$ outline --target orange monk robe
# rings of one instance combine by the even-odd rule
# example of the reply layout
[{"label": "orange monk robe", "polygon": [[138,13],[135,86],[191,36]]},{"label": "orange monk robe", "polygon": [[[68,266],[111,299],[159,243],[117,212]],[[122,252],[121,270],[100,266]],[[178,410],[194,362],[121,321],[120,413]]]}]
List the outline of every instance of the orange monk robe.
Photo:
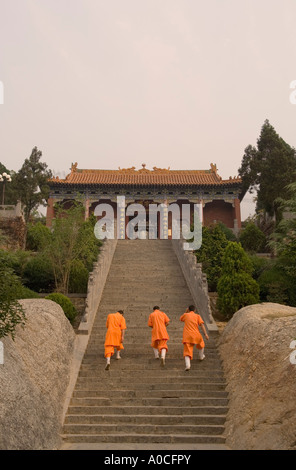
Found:
[{"label": "orange monk robe", "polygon": [[167,341],[169,338],[166,327],[170,321],[167,315],[163,312],[159,310],[155,310],[154,312],[149,315],[148,324],[149,327],[152,327],[152,333],[151,346],[154,348],[159,350],[164,349],[168,350]]},{"label": "orange monk robe", "polygon": [[118,351],[124,349],[123,345],[121,341],[122,337],[122,330],[126,330],[126,323],[123,315],[118,312],[114,313],[108,315],[106,323],[107,331],[105,341],[105,357],[111,357],[114,353],[114,349],[115,347]]},{"label": "orange monk robe", "polygon": [[192,311],[184,313],[180,318],[180,321],[184,322],[183,337],[184,350],[183,355],[188,356],[192,359],[193,357],[193,348],[195,344],[198,349],[204,349],[205,345],[203,338],[199,330],[199,325],[204,324],[204,322],[199,314],[197,314]]}]

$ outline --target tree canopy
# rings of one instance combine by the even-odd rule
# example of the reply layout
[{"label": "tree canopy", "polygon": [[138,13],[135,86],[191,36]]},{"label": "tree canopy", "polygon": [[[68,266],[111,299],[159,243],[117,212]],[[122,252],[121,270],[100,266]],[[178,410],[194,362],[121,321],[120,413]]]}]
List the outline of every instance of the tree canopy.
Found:
[{"label": "tree canopy", "polygon": [[264,210],[268,215],[276,217],[277,223],[281,218],[281,210],[277,200],[279,197],[286,198],[288,194],[286,189],[286,185],[295,181],[296,169],[296,150],[284,141],[276,132],[273,126],[265,119],[257,143],[257,148],[251,145],[247,146],[238,172],[242,180],[242,196],[248,191],[252,192],[257,191],[257,196],[256,211]]}]

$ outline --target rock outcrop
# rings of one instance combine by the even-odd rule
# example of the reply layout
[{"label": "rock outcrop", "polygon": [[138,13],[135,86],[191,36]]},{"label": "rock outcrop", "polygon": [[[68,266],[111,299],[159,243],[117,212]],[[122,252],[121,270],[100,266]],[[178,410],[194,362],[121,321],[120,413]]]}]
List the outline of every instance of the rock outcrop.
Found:
[{"label": "rock outcrop", "polygon": [[296,337],[296,308],[289,307],[272,303],[265,303],[246,307],[237,312],[230,321],[222,333],[219,344],[220,353],[223,360],[230,401],[228,417],[226,425],[226,443],[233,449],[244,450],[277,450],[296,449],[296,366],[291,359],[294,354],[290,347],[291,343]]},{"label": "rock outcrop", "polygon": [[2,339],[4,350],[4,364],[0,365],[0,449],[5,450],[57,449],[61,443],[59,435],[61,428],[64,399],[70,376],[70,369],[75,336],[73,329],[60,306],[52,301],[39,299],[30,299],[20,301],[26,311],[27,321],[24,328],[18,327],[14,342],[9,336]]}]

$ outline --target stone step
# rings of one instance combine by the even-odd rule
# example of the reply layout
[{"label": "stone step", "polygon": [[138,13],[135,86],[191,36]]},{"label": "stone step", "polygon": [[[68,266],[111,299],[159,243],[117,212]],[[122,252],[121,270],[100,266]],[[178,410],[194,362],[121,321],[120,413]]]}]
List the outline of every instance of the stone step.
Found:
[{"label": "stone step", "polygon": [[176,390],[164,390],[160,389],[156,390],[139,389],[129,390],[118,388],[120,389],[114,389],[106,391],[107,390],[89,389],[91,390],[85,389],[81,390],[77,389],[73,392],[73,398],[105,398],[111,395],[112,399],[121,398],[136,398],[134,399],[143,398],[177,398],[182,400],[185,398],[200,398],[204,397],[227,398],[229,393],[223,390],[216,390],[212,388],[209,390],[200,389],[194,390],[174,389]]},{"label": "stone step", "polygon": [[205,415],[218,416],[226,416],[229,408],[225,405],[221,406],[210,405],[210,406],[201,405],[203,406],[192,406],[188,407],[180,405],[176,406],[165,405],[161,406],[153,406],[149,405],[143,406],[137,406],[127,405],[107,407],[104,404],[100,405],[74,405],[70,404],[68,412],[68,415],[102,415],[107,416],[115,414],[115,415],[132,416],[144,415],[145,414],[156,417],[159,415],[167,415],[168,417],[177,415],[181,417],[189,414],[193,416]]},{"label": "stone step", "polygon": [[157,389],[158,387],[167,388],[187,387],[191,389],[195,387],[204,387],[213,386],[226,387],[226,383],[223,376],[219,377],[215,377],[200,375],[194,377],[189,374],[183,376],[182,378],[173,376],[165,378],[165,383],[163,380],[163,376],[160,375],[147,378],[148,377],[143,377],[137,383],[131,382],[130,377],[119,376],[115,375],[112,377],[108,373],[108,380],[102,381],[101,378],[95,376],[87,378],[85,377],[77,377],[76,388],[78,388],[82,385],[96,384],[98,386],[105,387],[116,386],[129,387],[134,388],[136,385],[138,389],[147,387],[153,389]]},{"label": "stone step", "polygon": [[142,406],[148,405],[149,406],[176,406],[181,405],[186,407],[197,406],[228,406],[228,399],[225,397],[220,398],[210,396],[213,394],[209,394],[205,397],[199,397],[165,398],[140,398],[128,397],[123,399],[110,396],[109,398],[103,397],[82,397],[84,398],[74,397],[71,398],[71,405],[82,406],[88,405],[93,406],[103,405],[107,407],[118,406],[125,404],[125,405]]},{"label": "stone step", "polygon": [[202,390],[207,391],[211,390],[214,391],[225,391],[225,383],[209,382],[205,382],[185,383],[181,382],[169,383],[162,383],[160,380],[158,384],[152,383],[143,383],[143,381],[137,383],[133,383],[129,380],[124,382],[119,380],[112,380],[112,382],[108,381],[108,383],[104,382],[100,379],[96,378],[92,379],[80,379],[77,380],[76,387],[76,391],[83,390],[93,390],[102,391],[107,390],[109,391],[112,386],[112,394],[116,386],[117,389],[128,390],[146,390],[147,394],[153,391],[163,391],[167,390],[171,393],[174,391],[194,391]]},{"label": "stone step", "polygon": [[225,444],[225,437],[222,435],[196,435],[172,434],[170,433],[165,435],[153,434],[138,434],[116,433],[117,434],[109,433],[103,434],[77,434],[63,435],[63,441],[73,443],[124,443],[141,443],[145,444],[150,443],[159,443],[163,444],[167,443],[178,444]]},{"label": "stone step", "polygon": [[127,376],[130,380],[139,381],[144,377],[152,379],[156,376],[160,378],[164,381],[171,377],[182,379],[189,376],[193,378],[198,377],[201,375],[206,376],[223,378],[224,376],[222,368],[209,371],[208,368],[195,368],[192,363],[190,371],[185,371],[183,366],[177,369],[160,369],[160,367],[156,369],[149,369],[145,370],[145,374],[143,376],[143,370],[140,369],[133,371],[132,375],[128,375],[125,370],[114,367],[112,363],[109,371],[105,371],[105,361],[104,364],[89,368],[91,367],[80,368],[78,376],[79,378],[86,377],[100,377],[104,380],[108,380],[108,378],[119,377],[126,378]]},{"label": "stone step", "polygon": [[195,415],[188,414],[180,415],[181,414],[176,415],[160,414],[153,416],[153,421],[150,414],[106,414],[104,410],[103,414],[70,414],[66,417],[65,424],[113,424],[122,423],[126,424],[130,423],[135,424],[151,424],[152,420],[154,425],[224,425],[225,418],[225,414],[219,415],[210,415],[205,414]]},{"label": "stone step", "polygon": [[[115,359],[111,360],[111,368],[124,371],[127,373],[131,372],[132,373],[136,371],[141,371],[142,373],[153,370],[161,370],[164,372],[169,373],[170,369],[171,371],[184,370],[184,360],[182,359],[167,358],[165,363],[165,367],[161,369],[161,365],[160,361],[153,360],[152,364],[143,363],[135,358],[133,359],[123,359],[119,361]],[[209,368],[213,368],[216,370],[222,370],[222,365],[221,361],[208,359],[207,358],[201,362],[200,360],[198,365],[193,361],[191,361],[191,367],[190,372],[193,372],[193,370],[204,370]],[[81,371],[95,371],[102,367],[103,363],[98,360],[100,359],[89,359],[85,357],[81,365]]]},{"label": "stone step", "polygon": [[183,425],[147,424],[142,423],[138,424],[132,423],[106,424],[83,424],[80,423],[76,424],[64,424],[64,434],[86,434],[93,435],[121,433],[123,434],[154,435],[178,434],[189,435],[193,434],[198,435],[204,434],[209,435],[223,435],[224,427],[220,425],[207,425],[191,424],[189,427],[187,424]]}]

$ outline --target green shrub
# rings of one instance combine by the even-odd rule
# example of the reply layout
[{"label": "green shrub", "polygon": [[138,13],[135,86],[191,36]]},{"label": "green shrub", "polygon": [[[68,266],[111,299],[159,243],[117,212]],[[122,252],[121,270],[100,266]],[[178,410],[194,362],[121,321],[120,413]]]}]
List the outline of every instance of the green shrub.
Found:
[{"label": "green shrub", "polygon": [[258,281],[260,288],[260,295],[261,301],[272,302],[283,304],[289,303],[289,281],[284,273],[276,264],[272,264],[271,268],[265,271],[259,276]]},{"label": "green shrub", "polygon": [[60,305],[69,321],[73,323],[78,313],[70,299],[64,295],[60,293],[52,293],[45,297],[45,298],[53,301]]},{"label": "green shrub", "polygon": [[28,226],[27,233],[26,246],[28,250],[37,251],[41,250],[51,238],[51,234],[50,229],[40,222],[35,223],[37,224],[29,224]]},{"label": "green shrub", "polygon": [[86,268],[81,260],[74,260],[72,264],[70,272],[69,287],[69,292],[72,293],[86,293],[87,289],[89,273],[88,269]]},{"label": "green shrub", "polygon": [[54,288],[55,283],[53,270],[50,262],[45,255],[39,254],[31,258],[28,262],[24,270],[24,277],[23,281],[25,286],[36,292],[51,292]]},{"label": "green shrub", "polygon": [[217,224],[221,229],[225,235],[228,241],[237,241],[237,238],[233,231],[224,224],[222,222],[218,222],[218,224]]},{"label": "green shrub", "polygon": [[256,255],[248,254],[250,255],[248,255],[253,267],[253,278],[257,281],[262,273],[270,268],[272,262],[271,260],[267,258],[263,258]]},{"label": "green shrub", "polygon": [[246,225],[245,229],[241,231],[239,238],[240,243],[245,250],[251,252],[264,252],[266,249],[266,245],[267,241],[264,234],[255,224],[250,222]]},{"label": "green shrub", "polygon": [[257,303],[260,301],[259,294],[259,285],[252,277],[253,267],[251,262],[240,243],[233,242],[229,242],[224,254],[222,262],[222,275],[219,280],[217,290],[218,294],[217,307],[222,314],[229,318],[238,310],[243,307],[248,305]]},{"label": "green shrub", "polygon": [[28,299],[35,298],[39,298],[41,297],[37,293],[30,289],[22,285],[17,289],[16,296],[16,298],[19,299]]}]

